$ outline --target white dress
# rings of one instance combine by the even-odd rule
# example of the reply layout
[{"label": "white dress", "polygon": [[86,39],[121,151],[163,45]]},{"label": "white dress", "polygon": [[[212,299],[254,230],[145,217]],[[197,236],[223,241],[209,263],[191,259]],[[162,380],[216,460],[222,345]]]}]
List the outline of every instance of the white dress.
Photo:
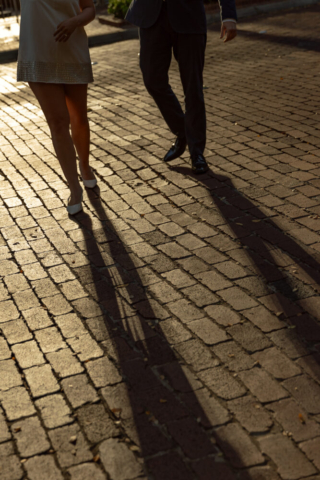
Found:
[{"label": "white dress", "polygon": [[34,82],[68,84],[86,84],[93,81],[92,69],[86,32],[83,27],[78,27],[73,33],[67,42],[56,42],[54,36],[57,26],[63,21],[80,13],[79,0],[20,0],[21,8],[20,44],[18,57],[17,80],[24,82]]}]

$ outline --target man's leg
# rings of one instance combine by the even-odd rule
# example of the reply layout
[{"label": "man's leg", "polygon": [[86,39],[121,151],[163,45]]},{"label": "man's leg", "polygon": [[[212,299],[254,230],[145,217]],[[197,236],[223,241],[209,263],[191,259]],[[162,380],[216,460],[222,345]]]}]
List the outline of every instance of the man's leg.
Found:
[{"label": "man's leg", "polygon": [[171,88],[169,81],[168,73],[172,56],[172,40],[167,17],[166,6],[164,5],[160,16],[155,25],[147,29],[140,29],[140,41],[141,45],[140,56],[140,65],[145,85],[149,93],[155,101],[165,121],[173,134],[180,137],[185,135],[184,113],[178,100]]},{"label": "man's leg", "polygon": [[185,123],[186,135],[191,157],[193,158],[198,155],[203,155],[206,142],[206,118],[205,105],[203,91],[203,72],[205,59],[206,35],[196,34],[182,34],[174,33],[174,53],[179,65],[180,74],[185,96],[186,111],[185,116]]}]

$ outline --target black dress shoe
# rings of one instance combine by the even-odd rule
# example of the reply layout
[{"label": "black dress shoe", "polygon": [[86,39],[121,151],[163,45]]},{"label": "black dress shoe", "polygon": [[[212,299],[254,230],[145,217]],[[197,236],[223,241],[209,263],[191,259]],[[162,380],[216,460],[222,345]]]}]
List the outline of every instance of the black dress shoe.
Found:
[{"label": "black dress shoe", "polygon": [[187,146],[187,142],[185,137],[177,137],[176,141],[175,142],[165,156],[164,159],[165,163],[175,159],[180,157],[185,151]]},{"label": "black dress shoe", "polygon": [[208,171],[208,165],[203,155],[199,154],[192,157],[191,156],[192,164],[192,169],[195,174],[202,174]]}]

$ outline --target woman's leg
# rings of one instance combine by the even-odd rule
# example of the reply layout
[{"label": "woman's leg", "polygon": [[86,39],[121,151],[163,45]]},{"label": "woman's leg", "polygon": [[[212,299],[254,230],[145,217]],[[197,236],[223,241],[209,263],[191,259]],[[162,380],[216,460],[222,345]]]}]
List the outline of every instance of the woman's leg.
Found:
[{"label": "woman's leg", "polygon": [[51,132],[54,148],[64,174],[66,178],[71,192],[70,205],[80,203],[82,190],[78,178],[76,160],[76,154],[72,139],[70,135],[69,128],[70,119],[66,103],[64,85],[30,82],[30,86],[40,105],[48,123]]},{"label": "woman's leg", "polygon": [[90,141],[90,134],[89,123],[87,115],[87,93],[88,85],[73,84],[71,85],[65,85],[66,102],[70,117],[72,135],[73,141],[77,151],[79,159],[81,171],[84,180],[90,180],[95,178],[89,165]]}]

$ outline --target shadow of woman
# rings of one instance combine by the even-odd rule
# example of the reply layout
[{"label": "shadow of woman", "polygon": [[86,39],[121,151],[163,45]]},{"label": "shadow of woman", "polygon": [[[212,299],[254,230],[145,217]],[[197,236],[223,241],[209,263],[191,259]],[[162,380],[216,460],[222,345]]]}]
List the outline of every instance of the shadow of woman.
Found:
[{"label": "shadow of woman", "polygon": [[[89,375],[105,400],[109,413],[119,425],[120,431],[115,434],[127,442],[129,447],[121,450],[119,440],[91,435],[85,421],[82,425],[92,443],[98,444],[102,463],[112,477],[115,468],[110,450],[117,456],[117,479],[137,478],[144,471],[148,478],[158,480],[185,480],[197,478],[204,480],[212,479],[235,480],[234,471],[223,460],[215,442],[213,429],[229,422],[230,416],[223,403],[214,396],[179,359],[174,349],[175,345],[190,341],[191,335],[187,329],[170,315],[148,292],[148,286],[164,282],[149,270],[125,243],[131,235],[122,221],[102,203],[99,194],[90,190],[88,205],[98,220],[85,213],[80,214],[77,219],[83,232],[82,248],[88,256],[90,264],[77,270],[80,280],[95,300],[86,311],[81,310],[82,300],[74,304],[86,319],[86,325],[106,354],[100,359],[89,361],[86,365]],[[236,451],[229,447],[228,454],[234,458],[233,465],[244,467]],[[220,363],[210,352],[209,366],[215,366]],[[95,415],[95,406],[87,406],[88,414]],[[135,462],[132,451],[142,460]]]},{"label": "shadow of woman", "polygon": [[[206,175],[196,177],[188,167],[174,166],[172,170],[185,176],[187,175],[200,181],[209,191],[211,215],[219,215],[222,220],[220,230],[235,241],[232,253],[233,260],[253,274],[251,278],[235,279],[235,283],[246,292],[259,298],[262,307],[253,308],[243,313],[250,321],[268,335],[275,344],[294,360],[316,381],[320,382],[320,323],[319,302],[320,282],[320,266],[316,258],[317,254],[312,254],[280,228],[275,221],[235,188],[231,179],[209,170]],[[265,316],[263,307],[267,308],[274,316]],[[306,388],[313,385],[312,380],[302,383]],[[303,398],[292,388],[291,393],[299,399]],[[320,413],[319,406],[312,413]]]}]

